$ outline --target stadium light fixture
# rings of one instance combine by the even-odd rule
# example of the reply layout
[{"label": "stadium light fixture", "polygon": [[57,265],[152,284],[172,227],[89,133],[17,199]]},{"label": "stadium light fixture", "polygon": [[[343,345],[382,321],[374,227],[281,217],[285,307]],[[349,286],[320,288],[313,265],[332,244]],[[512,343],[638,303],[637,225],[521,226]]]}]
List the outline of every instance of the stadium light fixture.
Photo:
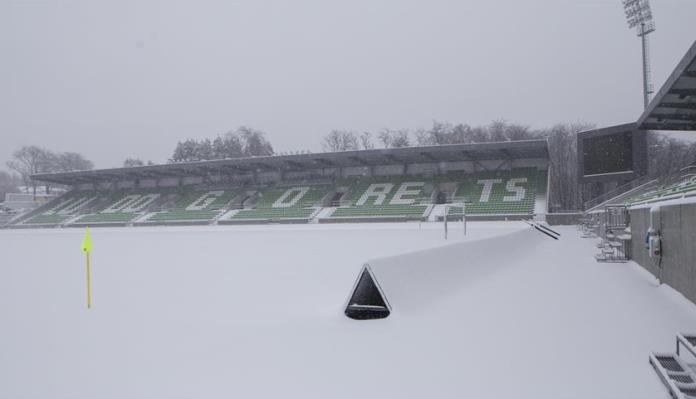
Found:
[{"label": "stadium light fixture", "polygon": [[643,76],[643,86],[644,108],[647,108],[650,99],[650,95],[653,94],[653,86],[651,80],[651,74],[649,58],[649,51],[647,35],[655,30],[655,26],[649,0],[622,0],[628,25],[630,29],[636,29],[637,35],[641,38],[642,46]]}]

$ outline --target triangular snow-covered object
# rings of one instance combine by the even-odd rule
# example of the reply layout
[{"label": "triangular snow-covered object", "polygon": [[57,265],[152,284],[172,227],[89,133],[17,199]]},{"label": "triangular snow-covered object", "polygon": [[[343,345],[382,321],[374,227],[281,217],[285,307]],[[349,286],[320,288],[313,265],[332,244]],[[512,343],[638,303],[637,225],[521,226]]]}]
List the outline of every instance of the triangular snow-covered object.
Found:
[{"label": "triangular snow-covered object", "polygon": [[388,303],[368,264],[366,264],[362,269],[352,291],[345,309],[345,315],[350,318],[361,320],[386,318],[390,313],[390,308]]}]

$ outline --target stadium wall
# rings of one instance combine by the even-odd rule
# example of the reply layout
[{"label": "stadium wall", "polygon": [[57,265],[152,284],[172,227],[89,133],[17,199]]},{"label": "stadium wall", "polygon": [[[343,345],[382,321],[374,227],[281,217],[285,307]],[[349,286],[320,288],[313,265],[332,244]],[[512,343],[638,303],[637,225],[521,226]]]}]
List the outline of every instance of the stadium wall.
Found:
[{"label": "stadium wall", "polygon": [[575,225],[579,224],[582,217],[584,213],[572,212],[568,212],[564,213],[546,213],[546,222],[551,225]]},{"label": "stadium wall", "polygon": [[696,253],[696,210],[696,203],[679,203],[668,205],[660,205],[660,226],[662,241],[662,268],[661,272],[656,260],[650,257],[645,243],[645,239],[650,223],[650,206],[641,206],[630,209],[632,242],[632,259],[656,277],[676,290],[692,301],[696,303]]}]

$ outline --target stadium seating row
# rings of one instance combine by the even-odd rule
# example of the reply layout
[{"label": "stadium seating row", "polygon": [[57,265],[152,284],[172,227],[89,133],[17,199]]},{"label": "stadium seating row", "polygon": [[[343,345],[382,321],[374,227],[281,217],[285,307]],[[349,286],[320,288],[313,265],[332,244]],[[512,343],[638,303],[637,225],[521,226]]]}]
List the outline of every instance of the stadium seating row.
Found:
[{"label": "stadium seating row", "polygon": [[[476,179],[465,181],[459,185],[452,201],[455,204],[464,202],[467,214],[478,215],[523,215],[533,213],[537,195],[546,194],[546,172],[537,170],[533,168],[521,168],[507,171],[488,171],[479,173]],[[459,216],[462,212],[462,207],[451,207],[448,212]]]},{"label": "stadium seating row", "polygon": [[302,186],[279,186],[258,190],[258,200],[253,209],[242,209],[230,216],[230,220],[273,220],[296,219],[309,220],[311,217],[321,205],[320,201],[331,191],[333,187],[329,185],[306,185]]},{"label": "stadium seating row", "polygon": [[[48,226],[63,225],[101,225],[207,223],[218,220],[222,223],[247,223],[257,221],[306,222],[316,217],[321,209],[328,208],[321,216],[327,220],[382,219],[418,220],[427,217],[431,204],[438,202],[466,203],[466,213],[482,215],[528,215],[533,213],[537,195],[546,194],[546,172],[532,168],[519,168],[510,170],[485,171],[474,174],[452,173],[429,178],[409,176],[366,177],[343,179],[333,184],[318,184],[272,185],[253,187],[235,187],[205,188],[189,186],[170,188],[128,189],[105,191],[72,191],[50,203],[22,223],[26,225]],[[460,215],[462,210],[454,207],[449,211]]]},{"label": "stadium seating row", "polygon": [[626,200],[626,204],[629,205],[641,202],[653,200],[655,199],[681,195],[696,191],[696,176],[689,176],[678,182],[660,186],[653,190],[637,195]]}]

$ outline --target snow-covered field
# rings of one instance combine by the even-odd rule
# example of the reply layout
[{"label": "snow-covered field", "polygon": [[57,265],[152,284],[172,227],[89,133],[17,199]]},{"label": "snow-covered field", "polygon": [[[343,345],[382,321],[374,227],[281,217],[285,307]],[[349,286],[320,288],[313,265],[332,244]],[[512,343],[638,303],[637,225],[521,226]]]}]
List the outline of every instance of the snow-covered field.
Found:
[{"label": "snow-covered field", "polygon": [[[657,288],[654,280],[634,264],[598,264],[593,261],[593,241],[581,239],[573,227],[561,228],[562,238],[556,242],[518,222],[469,223],[469,235],[464,239],[460,224],[450,223],[450,240],[443,241],[442,224],[393,224],[92,229],[93,309],[85,309],[85,270],[80,245],[83,232],[78,229],[0,231],[0,398],[513,398],[668,398],[668,394],[648,363],[648,352],[673,350],[674,333],[696,331],[696,307],[667,287]],[[362,265],[369,259],[394,311],[389,319],[356,322],[343,316],[343,306]]]}]

